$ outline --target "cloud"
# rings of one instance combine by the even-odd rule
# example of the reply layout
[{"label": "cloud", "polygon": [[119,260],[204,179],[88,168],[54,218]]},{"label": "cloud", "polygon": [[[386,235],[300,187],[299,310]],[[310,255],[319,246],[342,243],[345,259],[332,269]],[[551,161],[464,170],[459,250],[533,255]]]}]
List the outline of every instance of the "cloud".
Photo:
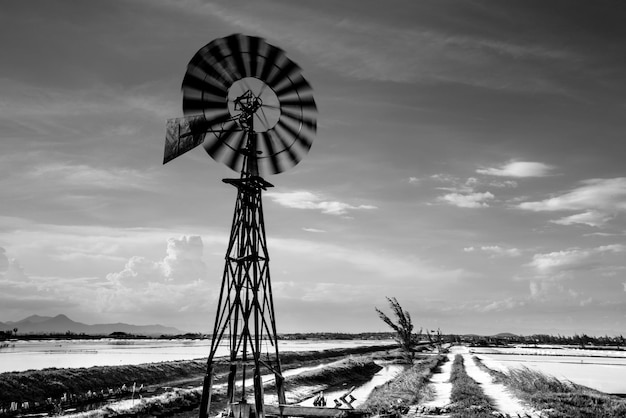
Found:
[{"label": "cloud", "polygon": [[489,206],[486,201],[494,199],[494,195],[489,192],[475,192],[467,194],[453,193],[447,194],[438,198],[438,200],[448,203],[452,205],[464,208],[476,208],[487,207]]},{"label": "cloud", "polygon": [[493,246],[482,246],[479,248],[471,247],[467,247],[463,249],[466,252],[471,252],[475,251],[479,249],[484,252],[489,253],[493,257],[498,256],[517,257],[521,255],[521,251],[516,248],[505,248],[495,245]]},{"label": "cloud", "polygon": [[9,260],[7,256],[6,255],[6,250],[2,247],[0,247],[0,274],[4,274],[7,270],[9,266]]},{"label": "cloud", "polygon": [[318,233],[325,233],[326,231],[321,229],[313,228],[302,228],[303,230],[307,232]]},{"label": "cloud", "polygon": [[594,227],[600,227],[604,225],[612,219],[611,216],[595,210],[591,210],[586,212],[585,212],[561,218],[556,220],[552,220],[551,222],[557,224],[563,225],[584,224]]},{"label": "cloud", "polygon": [[585,212],[559,219],[553,222],[558,224],[567,225],[578,223],[593,226],[603,226],[614,217],[616,213],[626,211],[626,177],[605,179],[591,179],[582,181],[581,186],[561,195],[540,201],[519,203],[518,208],[535,212],[546,211],[583,211]]},{"label": "cloud", "polygon": [[144,171],[124,168],[106,169],[93,167],[83,164],[52,163],[48,163],[35,168],[26,175],[29,177],[36,180],[44,178],[48,180],[53,179],[62,183],[66,186],[75,187],[81,187],[113,189],[118,189],[122,188],[127,189],[144,188],[149,182],[149,178]]},{"label": "cloud", "polygon": [[177,239],[173,238],[168,239],[167,243],[166,256],[160,261],[154,261],[138,256],[134,256],[129,259],[122,271],[108,274],[107,279],[113,283],[125,286],[131,286],[137,283],[168,281],[184,282],[204,279],[206,275],[206,265],[202,259],[203,245],[201,237],[197,236],[183,236]]},{"label": "cloud", "polygon": [[355,206],[344,202],[325,200],[321,195],[306,191],[296,191],[292,192],[271,192],[264,194],[275,202],[283,206],[292,208],[318,210],[325,214],[336,215],[346,215],[349,211],[358,210],[368,210],[377,209],[377,206],[367,205],[361,205]]},{"label": "cloud", "polygon": [[409,184],[416,185],[420,183],[420,179],[416,177],[412,176],[408,178],[408,180]]},{"label": "cloud", "polygon": [[7,282],[22,282],[28,279],[22,267],[19,262],[15,259],[10,259],[6,254],[6,250],[2,247],[0,247],[0,280],[3,280]]},{"label": "cloud", "polygon": [[286,254],[295,254],[299,257],[315,254],[318,265],[323,266],[336,262],[348,265],[358,271],[373,273],[375,278],[394,279],[409,279],[413,282],[416,278],[430,281],[438,279],[444,280],[470,276],[471,274],[461,269],[445,269],[414,257],[401,256],[397,254],[388,254],[378,249],[367,249],[315,241],[277,238],[269,238],[268,239],[268,247],[278,250]]},{"label": "cloud", "polygon": [[511,297],[502,300],[494,301],[484,306],[478,308],[479,312],[495,312],[509,310],[514,309],[520,307],[524,307],[527,303],[523,300],[517,300]]},{"label": "cloud", "polygon": [[528,177],[544,177],[550,175],[549,173],[553,168],[552,166],[538,162],[513,161],[509,163],[505,164],[498,168],[485,168],[477,169],[476,172],[480,174],[495,176],[523,178]]},{"label": "cloud", "polygon": [[597,267],[601,262],[604,255],[608,253],[621,253],[626,251],[626,245],[618,244],[613,244],[589,249],[574,248],[570,249],[541,254],[535,254],[532,260],[528,265],[534,268],[539,275],[545,277],[549,276],[554,277],[570,271],[581,270],[588,270]]},{"label": "cloud", "polygon": [[200,306],[205,305],[210,298],[210,292],[205,281],[207,274],[207,268],[202,258],[203,246],[202,239],[198,236],[182,236],[178,239],[173,238],[168,239],[165,257],[161,260],[155,261],[144,257],[136,256],[131,257],[120,272],[107,274],[106,278],[109,284],[97,290],[98,308],[104,312],[142,312],[147,309],[152,310],[171,311],[180,312],[188,309],[194,305]]}]

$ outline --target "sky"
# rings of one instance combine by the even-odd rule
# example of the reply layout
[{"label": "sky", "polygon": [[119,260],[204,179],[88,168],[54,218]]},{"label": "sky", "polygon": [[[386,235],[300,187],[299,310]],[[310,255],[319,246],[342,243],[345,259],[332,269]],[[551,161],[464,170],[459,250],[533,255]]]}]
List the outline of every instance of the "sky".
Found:
[{"label": "sky", "polygon": [[137,0],[82,1],[44,0],[1,3],[0,24],[0,321],[16,321],[33,314],[51,316],[63,313],[83,323],[161,324],[195,332],[212,331],[236,192],[221,180],[238,174],[208,157],[201,146],[162,166],[166,119],[182,116],[180,85],[190,58],[209,41],[235,33],[263,37],[298,64],[311,85],[318,108],[318,131],[309,154],[295,168],[267,178],[274,186],[263,197],[278,333],[387,331],[374,308],[390,312],[386,297],[395,297],[412,316],[416,329],[438,329],[445,333],[494,333],[618,335],[626,331],[626,58],[626,5],[616,1],[391,0],[383,3],[366,0],[271,1]]}]

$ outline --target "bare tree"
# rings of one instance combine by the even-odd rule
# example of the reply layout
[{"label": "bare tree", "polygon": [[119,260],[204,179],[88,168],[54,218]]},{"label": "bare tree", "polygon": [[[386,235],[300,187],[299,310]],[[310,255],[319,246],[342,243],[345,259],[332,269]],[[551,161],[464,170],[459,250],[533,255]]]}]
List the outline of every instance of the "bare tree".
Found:
[{"label": "bare tree", "polygon": [[379,317],[383,321],[396,332],[396,338],[402,349],[408,362],[413,363],[414,354],[413,347],[414,343],[412,331],[413,331],[413,324],[409,312],[402,309],[399,303],[395,297],[390,298],[388,296],[387,299],[397,322],[395,322],[383,312],[377,308],[375,309]]}]

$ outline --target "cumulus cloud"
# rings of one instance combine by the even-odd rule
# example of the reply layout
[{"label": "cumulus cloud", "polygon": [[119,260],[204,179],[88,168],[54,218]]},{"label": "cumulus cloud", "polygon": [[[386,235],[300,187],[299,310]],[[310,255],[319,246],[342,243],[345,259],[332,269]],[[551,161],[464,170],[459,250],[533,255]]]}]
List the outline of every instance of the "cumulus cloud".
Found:
[{"label": "cumulus cloud", "polygon": [[327,200],[321,195],[307,191],[294,191],[292,192],[271,192],[264,194],[275,202],[283,206],[292,208],[318,210],[325,214],[336,215],[346,215],[349,211],[360,210],[368,210],[377,209],[377,206],[367,205],[353,205],[343,202]]},{"label": "cumulus cloud", "polygon": [[555,197],[539,201],[519,203],[518,208],[537,212],[544,211],[582,211],[584,212],[552,221],[559,224],[568,225],[578,223],[593,226],[603,226],[614,217],[616,213],[626,211],[626,176],[621,178],[599,179],[590,179],[581,182],[581,186]]},{"label": "cumulus cloud", "polygon": [[475,192],[473,193],[464,194],[458,193],[450,193],[439,197],[438,200],[458,207],[467,208],[475,208],[488,207],[489,205],[487,201],[494,199],[494,195],[489,192]]},{"label": "cumulus cloud", "polygon": [[[99,306],[102,311],[115,311],[128,312],[146,309],[147,305],[165,307],[179,311],[184,309],[195,302],[202,306],[206,301],[207,291],[203,285],[203,280],[206,276],[207,268],[202,258],[203,244],[200,236],[183,236],[177,239],[173,238],[168,239],[165,257],[161,260],[151,260],[144,257],[136,256],[131,257],[120,272],[106,275],[109,285],[98,290],[98,296]],[[204,294],[204,300],[199,299],[199,294]]]},{"label": "cumulus cloud", "polygon": [[198,280],[205,278],[206,266],[202,259],[203,245],[201,237],[197,236],[183,236],[177,239],[173,238],[168,239],[167,243],[166,256],[159,262],[136,256],[130,258],[121,272],[108,274],[106,279],[116,283],[150,282],[175,280],[179,282]]},{"label": "cumulus cloud", "polygon": [[544,177],[550,175],[550,171],[554,168],[552,166],[539,162],[517,161],[513,161],[496,168],[490,167],[477,169],[476,172],[480,174],[495,176],[523,178],[528,177]]}]

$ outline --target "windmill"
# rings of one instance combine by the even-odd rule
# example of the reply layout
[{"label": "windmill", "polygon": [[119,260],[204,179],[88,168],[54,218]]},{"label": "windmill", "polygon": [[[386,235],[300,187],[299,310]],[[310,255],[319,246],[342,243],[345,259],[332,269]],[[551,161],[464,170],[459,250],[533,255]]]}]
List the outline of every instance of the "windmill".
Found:
[{"label": "windmill", "polygon": [[222,180],[238,189],[222,280],[200,408],[200,418],[207,418],[210,408],[215,355],[223,340],[227,340],[229,351],[229,364],[227,400],[235,417],[250,415],[251,407],[246,401],[247,379],[251,376],[254,395],[254,410],[258,418],[265,418],[262,370],[266,369],[275,376],[278,401],[280,405],[286,402],[278,350],[275,315],[270,278],[269,262],[261,196],[262,192],[273,186],[263,178],[262,174],[277,174],[295,166],[309,150],[316,130],[316,107],[311,87],[301,74],[301,70],[283,51],[260,38],[235,34],[211,42],[199,50],[189,62],[182,84],[184,117],[167,120],[164,164],[201,144],[210,156],[239,173],[239,178]]}]

